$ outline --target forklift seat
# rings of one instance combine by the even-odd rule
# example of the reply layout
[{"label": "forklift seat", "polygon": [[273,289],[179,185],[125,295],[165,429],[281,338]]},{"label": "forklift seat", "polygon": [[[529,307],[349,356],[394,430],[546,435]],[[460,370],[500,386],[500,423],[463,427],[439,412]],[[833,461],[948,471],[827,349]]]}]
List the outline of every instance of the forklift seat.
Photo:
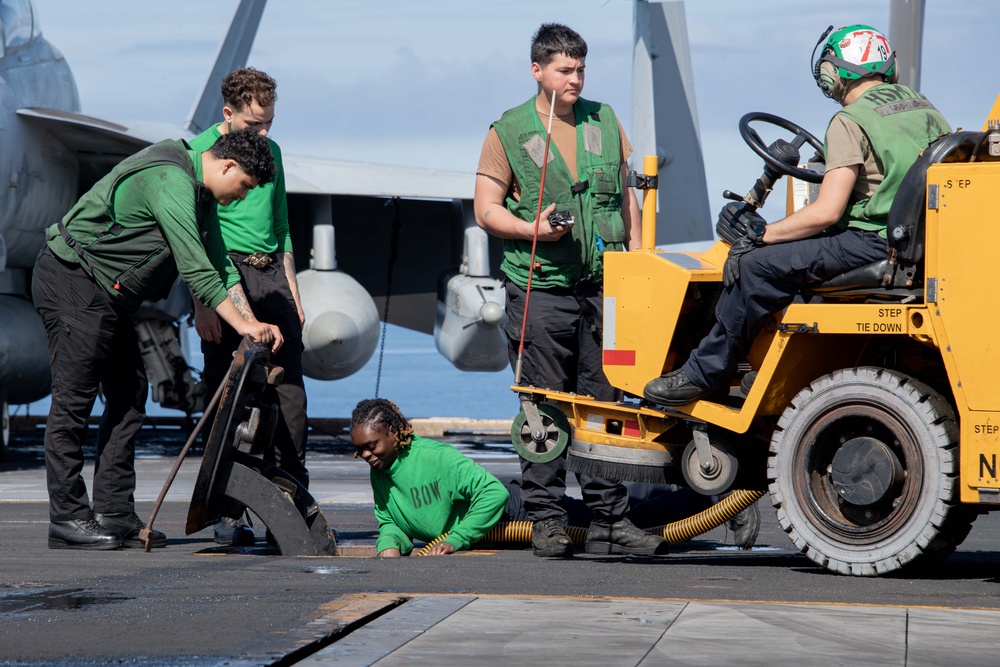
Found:
[{"label": "forklift seat", "polygon": [[931,164],[968,161],[983,143],[985,138],[985,132],[960,131],[941,137],[925,149],[908,171],[902,182],[889,212],[887,229],[890,257],[895,254],[895,265],[887,258],[853,269],[824,281],[809,284],[803,290],[805,296],[819,296],[827,300],[854,300],[858,298],[894,301],[923,301],[923,264],[925,244],[926,209],[926,173]]}]

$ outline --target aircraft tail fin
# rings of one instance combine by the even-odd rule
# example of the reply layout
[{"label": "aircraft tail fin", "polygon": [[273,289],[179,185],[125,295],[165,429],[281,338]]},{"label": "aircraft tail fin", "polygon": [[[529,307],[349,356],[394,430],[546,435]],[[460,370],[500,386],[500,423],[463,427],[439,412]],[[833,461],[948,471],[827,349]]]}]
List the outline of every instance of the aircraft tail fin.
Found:
[{"label": "aircraft tail fin", "polygon": [[897,67],[899,71],[898,82],[919,91],[920,83],[925,0],[892,0],[890,7],[888,36],[897,55]]},{"label": "aircraft tail fin", "polygon": [[223,102],[219,92],[222,80],[226,74],[245,66],[253,42],[266,4],[266,0],[241,0],[200,96],[190,111],[185,127],[194,134],[202,132],[221,118]]},{"label": "aircraft tail fin", "polygon": [[659,220],[656,243],[661,244],[676,244],[714,239],[693,83],[693,77],[683,2],[652,2],[637,0],[634,4],[634,34],[632,102],[633,124],[631,139],[635,150],[633,161],[641,167],[643,155],[657,155],[659,159]]}]

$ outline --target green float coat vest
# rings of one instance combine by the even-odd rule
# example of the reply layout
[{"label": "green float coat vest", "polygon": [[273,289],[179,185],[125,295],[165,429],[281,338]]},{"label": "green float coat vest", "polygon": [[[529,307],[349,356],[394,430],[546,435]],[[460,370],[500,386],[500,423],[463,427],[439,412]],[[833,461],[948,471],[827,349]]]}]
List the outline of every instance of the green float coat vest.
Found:
[{"label": "green float coat vest", "polygon": [[840,228],[847,227],[877,231],[885,239],[887,220],[890,208],[904,177],[921,152],[933,141],[951,131],[949,124],[925,97],[905,86],[897,84],[881,84],[870,89],[838,113],[856,122],[867,136],[877,161],[882,167],[884,178],[871,197],[850,203],[838,224]]},{"label": "green float coat vest", "polygon": [[[114,206],[114,193],[122,181],[142,170],[162,165],[175,165],[188,175],[199,204],[210,202],[212,198],[196,180],[194,166],[185,141],[164,141],[152,145],[121,162],[91,188],[64,218],[63,222],[48,229],[46,237],[55,254],[67,260],[80,263],[88,275],[124,309],[133,314],[145,299],[164,296],[177,276],[177,269],[169,246],[158,224],[126,228],[117,224]],[[210,209],[209,205],[199,205],[198,218],[200,222]],[[64,235],[58,228],[63,226],[68,235]]]},{"label": "green float coat vest", "polygon": [[[557,211],[569,211],[576,221],[571,230],[556,242],[538,242],[536,253],[536,266],[532,281],[533,288],[566,288],[584,280],[600,281],[603,275],[603,252],[624,250],[625,228],[622,217],[621,144],[617,120],[610,106],[580,99],[574,106],[577,141],[577,172],[579,181],[574,184],[570,171],[554,143],[550,144],[550,159],[547,167],[542,209],[555,202]],[[533,97],[524,104],[507,111],[493,126],[501,141],[515,177],[521,188],[519,201],[508,195],[505,206],[514,215],[532,225],[537,212],[547,128],[535,109]],[[509,279],[523,289],[527,287],[532,241],[504,239],[501,269]]]}]

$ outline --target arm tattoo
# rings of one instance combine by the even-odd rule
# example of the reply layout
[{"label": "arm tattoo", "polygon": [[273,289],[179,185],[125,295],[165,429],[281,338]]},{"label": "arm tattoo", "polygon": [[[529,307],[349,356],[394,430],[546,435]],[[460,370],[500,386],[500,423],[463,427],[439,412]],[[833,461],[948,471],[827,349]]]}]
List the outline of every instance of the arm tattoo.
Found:
[{"label": "arm tattoo", "polygon": [[255,319],[254,315],[251,309],[241,284],[239,283],[228,289],[227,294],[233,304],[245,320],[249,321]]},{"label": "arm tattoo", "polygon": [[283,267],[290,290],[297,307],[300,307],[300,298],[297,281],[294,256],[292,251],[278,253],[279,259]]},{"label": "arm tattoo", "polygon": [[278,252],[279,259],[286,274],[295,275],[295,270],[294,257],[292,252]]}]

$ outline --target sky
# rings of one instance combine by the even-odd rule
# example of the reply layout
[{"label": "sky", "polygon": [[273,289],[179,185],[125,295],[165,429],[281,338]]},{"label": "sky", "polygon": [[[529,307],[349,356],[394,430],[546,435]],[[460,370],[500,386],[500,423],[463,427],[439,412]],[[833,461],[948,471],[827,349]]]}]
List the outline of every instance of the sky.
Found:
[{"label": "sky", "polygon": [[[583,35],[589,46],[584,96],[612,104],[628,134],[630,127],[632,0],[505,0],[501,3],[448,0],[271,0],[267,7],[248,63],[271,74],[278,82],[277,114],[271,135],[287,154],[474,172],[488,124],[535,93],[528,55],[532,33],[542,22],[565,22]],[[837,105],[821,95],[810,74],[810,53],[825,27],[864,23],[888,31],[889,0],[842,0],[836,3],[796,0],[699,0],[685,4],[695,92],[711,210],[721,208],[723,189],[746,192],[760,173],[762,163],[740,140],[736,122],[748,111],[764,111],[788,118],[821,137]],[[106,118],[145,120],[183,125],[200,92],[238,3],[234,0],[173,0],[167,4],[127,0],[35,0],[43,35],[64,54],[75,76],[83,112]],[[980,128],[1000,89],[1000,17],[995,0],[926,0],[921,89],[956,127]],[[462,391],[509,397],[509,378],[501,372],[455,383]],[[762,212],[770,222],[783,216],[784,192],[780,186]],[[407,414],[430,415],[416,400],[394,395]]]},{"label": "sky", "polygon": [[[585,97],[611,103],[629,132],[632,37],[632,0],[509,0],[493,3],[446,0],[272,0],[267,6],[249,61],[278,80],[279,101],[272,134],[286,153],[474,172],[486,129],[501,113],[535,93],[528,54],[533,31],[543,22],[564,22],[582,34],[589,44]],[[741,143],[736,122],[747,111],[764,111],[788,118],[820,137],[838,105],[822,96],[809,73],[809,58],[817,38],[829,24],[867,23],[888,31],[889,0],[842,0],[836,3],[795,0],[703,0],[685,3],[696,99],[712,211],[722,206],[721,190],[747,191],[760,172],[761,162]],[[234,1],[147,3],[119,0],[35,0],[44,36],[65,55],[76,77],[83,112],[103,116],[183,124],[201,89],[238,2]],[[1000,19],[995,0],[926,0],[922,90],[955,126],[980,127],[1000,88],[1000,42],[987,36],[1000,33]],[[771,220],[782,216],[784,197],[773,196],[763,214]]]}]

